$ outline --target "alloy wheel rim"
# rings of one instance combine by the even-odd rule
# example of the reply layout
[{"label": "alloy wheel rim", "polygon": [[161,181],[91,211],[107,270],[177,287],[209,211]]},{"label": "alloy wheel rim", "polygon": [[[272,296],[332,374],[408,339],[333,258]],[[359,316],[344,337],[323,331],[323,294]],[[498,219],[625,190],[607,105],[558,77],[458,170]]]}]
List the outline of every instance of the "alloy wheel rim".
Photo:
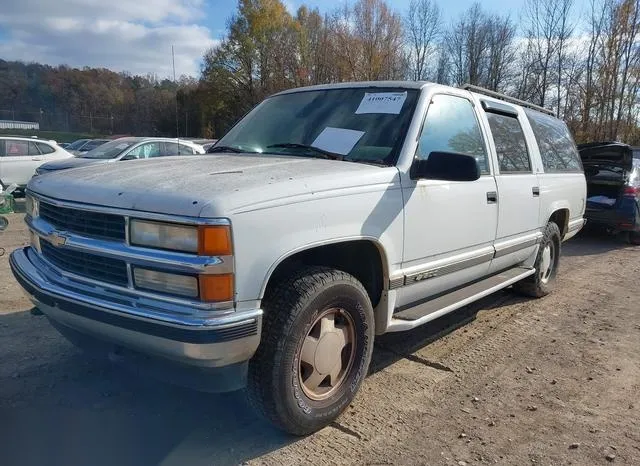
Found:
[{"label": "alloy wheel rim", "polygon": [[540,278],[541,282],[545,284],[549,282],[550,279],[553,272],[555,260],[555,245],[552,240],[543,248],[540,269]]},{"label": "alloy wheel rim", "polygon": [[356,344],[354,320],[343,308],[329,308],[321,313],[313,323],[299,350],[299,383],[306,396],[313,400],[323,400],[331,396],[344,382],[354,362]]}]

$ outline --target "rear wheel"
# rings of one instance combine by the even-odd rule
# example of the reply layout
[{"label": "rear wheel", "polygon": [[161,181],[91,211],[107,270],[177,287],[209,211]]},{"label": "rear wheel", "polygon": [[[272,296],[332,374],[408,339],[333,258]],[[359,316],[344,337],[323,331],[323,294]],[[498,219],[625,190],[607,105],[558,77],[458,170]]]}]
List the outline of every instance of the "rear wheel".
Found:
[{"label": "rear wheel", "polygon": [[306,267],[281,282],[265,297],[262,341],[255,355],[250,362],[247,392],[250,402],[279,428],[295,435],[306,435],[322,428],[335,420],[351,402],[366,376],[372,353],[374,336],[373,313],[371,302],[363,286],[352,276],[344,272],[324,267]]},{"label": "rear wheel", "polygon": [[544,234],[537,255],[535,265],[536,273],[517,283],[513,286],[516,290],[526,295],[538,298],[548,295],[555,287],[561,249],[561,236],[559,228],[555,222],[549,222],[545,228]]},{"label": "rear wheel", "polygon": [[640,232],[630,232],[629,235],[629,243],[633,245],[640,245]]}]

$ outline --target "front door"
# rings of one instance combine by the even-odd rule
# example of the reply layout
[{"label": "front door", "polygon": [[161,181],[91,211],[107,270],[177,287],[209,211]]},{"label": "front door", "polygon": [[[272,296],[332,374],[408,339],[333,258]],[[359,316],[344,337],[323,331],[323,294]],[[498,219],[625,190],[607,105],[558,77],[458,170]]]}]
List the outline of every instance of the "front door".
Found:
[{"label": "front door", "polygon": [[432,151],[461,153],[474,156],[479,164],[482,175],[478,180],[471,182],[454,182],[435,180],[413,180],[403,176],[403,192],[405,203],[405,233],[403,271],[405,275],[405,286],[398,290],[396,307],[409,306],[435,294],[477,279],[488,273],[492,257],[498,217],[498,207],[495,201],[497,190],[491,171],[487,149],[469,92],[452,90],[444,94],[437,94],[432,97],[420,137],[416,158],[427,158]]}]

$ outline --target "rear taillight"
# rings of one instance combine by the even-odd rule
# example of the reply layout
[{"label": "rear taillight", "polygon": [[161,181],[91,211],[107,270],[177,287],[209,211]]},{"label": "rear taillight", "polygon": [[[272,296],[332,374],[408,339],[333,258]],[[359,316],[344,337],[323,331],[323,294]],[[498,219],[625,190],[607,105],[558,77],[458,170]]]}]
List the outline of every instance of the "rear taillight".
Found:
[{"label": "rear taillight", "polygon": [[626,197],[638,197],[640,194],[640,188],[633,186],[625,186],[623,194]]}]

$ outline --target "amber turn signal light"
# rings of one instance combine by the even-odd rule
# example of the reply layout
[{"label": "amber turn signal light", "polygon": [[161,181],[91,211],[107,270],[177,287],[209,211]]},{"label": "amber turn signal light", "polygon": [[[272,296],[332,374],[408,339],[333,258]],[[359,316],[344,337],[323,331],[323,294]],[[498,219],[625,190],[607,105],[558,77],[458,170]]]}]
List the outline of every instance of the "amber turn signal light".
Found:
[{"label": "amber turn signal light", "polygon": [[233,274],[221,274],[219,275],[200,275],[199,280],[200,300],[207,302],[224,302],[233,300],[234,286]]},{"label": "amber turn signal light", "polygon": [[216,225],[203,225],[199,227],[198,255],[215,256],[232,255],[231,235],[230,228],[229,226]]}]

